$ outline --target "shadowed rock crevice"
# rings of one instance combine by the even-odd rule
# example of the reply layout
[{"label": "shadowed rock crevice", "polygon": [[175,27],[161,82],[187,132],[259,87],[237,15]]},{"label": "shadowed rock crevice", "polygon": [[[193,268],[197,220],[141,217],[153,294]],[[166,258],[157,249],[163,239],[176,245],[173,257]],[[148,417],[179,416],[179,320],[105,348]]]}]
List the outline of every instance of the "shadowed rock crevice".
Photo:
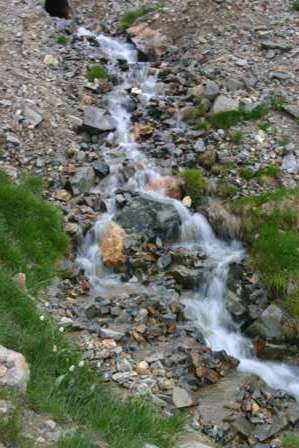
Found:
[{"label": "shadowed rock crevice", "polygon": [[62,18],[68,19],[70,14],[70,8],[67,0],[46,0],[45,4],[45,8],[48,13],[52,16]]}]

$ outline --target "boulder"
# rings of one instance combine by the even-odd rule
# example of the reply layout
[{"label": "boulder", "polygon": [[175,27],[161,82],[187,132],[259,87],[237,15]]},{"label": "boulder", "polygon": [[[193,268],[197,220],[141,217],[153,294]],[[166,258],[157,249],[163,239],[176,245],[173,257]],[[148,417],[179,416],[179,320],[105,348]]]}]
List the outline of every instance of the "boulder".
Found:
[{"label": "boulder", "polygon": [[218,236],[225,238],[236,239],[240,237],[241,229],[241,222],[240,218],[232,214],[228,209],[224,207],[222,203],[218,201],[210,201],[209,205],[205,210],[205,212],[209,222]]},{"label": "boulder", "polygon": [[182,197],[182,184],[179,180],[174,177],[169,176],[165,176],[158,179],[156,179],[152,181],[148,184],[148,188],[152,191],[158,191],[162,192],[167,196],[171,198],[180,200]]},{"label": "boulder", "polygon": [[78,170],[74,176],[69,180],[70,188],[75,194],[79,193],[83,194],[89,192],[90,190],[93,186],[95,182],[95,173],[92,167],[88,166],[87,167],[83,167],[79,169]]},{"label": "boulder", "polygon": [[133,194],[120,211],[119,209],[115,216],[115,220],[124,228],[129,235],[135,235],[139,237],[144,237],[147,239],[159,237],[162,241],[173,242],[178,240],[180,232],[181,219],[177,210],[173,204],[169,202],[155,198],[147,194]]},{"label": "boulder", "polygon": [[136,46],[139,51],[143,53],[147,56],[153,58],[160,58],[167,50],[170,44],[169,39],[158,30],[155,30],[149,27],[148,23],[140,23],[131,27],[127,31],[132,41]]},{"label": "boulder", "polygon": [[185,289],[192,289],[198,287],[201,281],[203,276],[203,270],[189,268],[183,265],[179,265],[172,267],[167,273],[168,276],[170,276],[175,279],[175,281]]},{"label": "boulder", "polygon": [[216,99],[213,105],[212,109],[212,113],[216,114],[217,113],[233,111],[237,111],[239,108],[239,100],[231,98],[227,96],[220,94]]},{"label": "boulder", "polygon": [[114,130],[116,126],[115,120],[110,116],[106,110],[93,106],[88,106],[84,111],[84,117],[83,122],[82,129],[92,135]]},{"label": "boulder", "polygon": [[121,267],[124,263],[125,259],[124,250],[125,230],[119,225],[112,221],[110,221],[105,228],[101,244],[101,254],[104,265],[111,268],[116,268]]},{"label": "boulder", "polygon": [[29,367],[23,355],[14,351],[8,349],[0,345],[0,387],[4,387],[17,389],[21,392],[25,392],[27,387],[28,382],[30,377],[30,372]]},{"label": "boulder", "polygon": [[68,19],[69,18],[70,10],[69,5],[67,0],[46,0],[45,4],[45,8],[48,13],[52,16]]},{"label": "boulder", "polygon": [[175,387],[173,390],[173,394],[172,396],[173,402],[177,409],[178,408],[182,408],[191,407],[193,404],[193,400],[188,391],[180,387]]}]

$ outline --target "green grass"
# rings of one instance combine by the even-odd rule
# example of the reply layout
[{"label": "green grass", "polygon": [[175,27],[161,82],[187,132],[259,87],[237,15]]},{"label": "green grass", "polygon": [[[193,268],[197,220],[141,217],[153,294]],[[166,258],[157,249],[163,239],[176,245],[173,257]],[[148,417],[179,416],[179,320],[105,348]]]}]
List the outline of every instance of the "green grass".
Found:
[{"label": "green grass", "polygon": [[218,196],[222,197],[223,198],[230,198],[234,196],[237,192],[238,190],[236,186],[229,182],[225,180],[221,180],[218,184],[217,186],[217,190]]},{"label": "green grass", "polygon": [[[111,448],[120,448],[124,446],[131,448],[138,448],[146,442],[155,444],[162,448],[173,447],[175,435],[183,428],[184,418],[180,413],[173,417],[167,417],[158,412],[146,399],[123,399],[114,393],[106,383],[86,365],[81,366],[81,353],[74,347],[49,316],[44,313],[42,320],[35,300],[31,297],[37,294],[52,281],[57,272],[55,265],[57,260],[62,257],[70,244],[61,229],[61,215],[56,209],[44,202],[36,192],[40,190],[40,183],[32,178],[19,187],[12,184],[7,177],[1,174],[0,179],[0,312],[0,344],[24,354],[31,367],[31,376],[26,396],[27,406],[39,412],[46,413],[57,421],[70,422],[83,426],[86,433],[100,433],[102,439],[108,442]],[[13,278],[19,272],[25,272],[27,279],[28,292],[19,290]],[[75,446],[87,447],[89,438],[82,433],[80,445],[71,445],[70,441],[62,441],[60,447]],[[5,436],[0,431],[0,440]]]},{"label": "green grass", "polygon": [[259,129],[263,130],[265,132],[269,132],[271,129],[271,123],[268,121],[266,120],[262,122],[259,125]]},{"label": "green grass", "polygon": [[92,82],[96,79],[107,79],[108,75],[106,68],[99,64],[95,64],[87,68],[86,76],[89,81],[90,82]]},{"label": "green grass", "polygon": [[262,195],[239,199],[233,202],[232,206],[233,210],[241,216],[244,235],[249,247],[254,267],[261,273],[263,281],[271,293],[278,297],[287,297],[289,285],[293,284],[294,288],[299,287],[299,234],[296,227],[298,210],[299,189],[289,191],[284,189],[280,189],[273,193],[267,193]]},{"label": "green grass", "polygon": [[9,446],[25,446],[19,444],[23,442],[21,434],[22,430],[21,417],[20,408],[16,408],[12,413],[7,419],[0,419],[0,441],[5,444]]},{"label": "green grass", "polygon": [[225,130],[237,125],[241,122],[246,121],[252,121],[257,120],[263,117],[269,110],[268,104],[262,104],[255,107],[251,110],[247,110],[246,108],[242,106],[237,110],[233,111],[221,112],[211,115],[209,119],[212,124],[215,128],[225,129]]},{"label": "green grass", "polygon": [[69,43],[69,39],[64,35],[61,35],[56,38],[56,43],[60,45],[64,45],[64,46],[68,44]]},{"label": "green grass", "polygon": [[244,167],[240,169],[239,173],[242,178],[247,180],[251,180],[251,179],[263,177],[263,176],[275,178],[279,178],[281,172],[279,167],[271,165],[263,167],[256,171],[249,167]]},{"label": "green grass", "polygon": [[191,197],[194,202],[200,199],[204,193],[207,187],[207,181],[203,173],[200,169],[185,169],[181,174],[184,181],[184,187],[186,195]]},{"label": "green grass", "polygon": [[124,31],[132,26],[138,18],[142,17],[148,13],[149,11],[150,13],[150,8],[148,8],[142,7],[142,8],[130,11],[121,17],[120,22],[120,27],[122,31]]},{"label": "green grass", "polygon": [[286,435],[283,440],[283,448],[299,448],[299,436],[290,434],[288,435]]},{"label": "green grass", "polygon": [[236,145],[242,144],[241,143],[243,139],[243,135],[241,131],[234,131],[230,133],[230,140]]}]

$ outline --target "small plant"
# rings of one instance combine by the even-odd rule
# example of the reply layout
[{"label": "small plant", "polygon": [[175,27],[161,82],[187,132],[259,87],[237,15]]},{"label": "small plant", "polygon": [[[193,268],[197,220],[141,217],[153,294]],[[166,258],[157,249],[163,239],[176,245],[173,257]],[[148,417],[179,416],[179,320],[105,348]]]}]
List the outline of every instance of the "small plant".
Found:
[{"label": "small plant", "polygon": [[294,0],[296,1],[293,1],[292,5],[292,9],[299,12],[299,0]]},{"label": "small plant", "polygon": [[129,11],[129,12],[121,17],[120,22],[120,27],[122,31],[124,31],[133,25],[135,21],[139,18],[145,16],[149,11],[150,13],[150,9],[144,7],[139,9]]},{"label": "small plant", "polygon": [[64,35],[61,35],[57,37],[56,42],[57,44],[62,45],[67,45],[69,43],[69,39]]},{"label": "small plant", "polygon": [[223,198],[231,198],[235,195],[238,190],[236,186],[227,181],[223,180],[218,183],[217,188],[218,195]]},{"label": "small plant", "polygon": [[239,173],[241,177],[247,180],[250,180],[254,178],[257,178],[265,176],[267,177],[278,178],[280,174],[280,168],[276,166],[270,165],[260,168],[259,170],[255,171],[251,168],[249,167],[245,167],[240,169]]},{"label": "small plant", "polygon": [[103,66],[99,64],[95,64],[87,68],[87,72],[86,74],[87,78],[90,82],[94,82],[95,79],[106,79],[108,76],[107,70]]},{"label": "small plant", "polygon": [[197,106],[189,107],[183,110],[183,120],[191,126],[194,127],[198,125],[198,124],[208,111],[209,107],[209,104],[202,100]]},{"label": "small plant", "polygon": [[241,168],[239,172],[240,177],[241,177],[246,180],[250,180],[254,178],[255,177],[255,173],[252,169],[248,167],[243,167],[245,168]]},{"label": "small plant", "polygon": [[210,120],[214,127],[223,129],[227,129],[238,124],[243,121],[249,121],[256,120],[262,117],[267,113],[269,109],[266,104],[261,104],[250,110],[241,105],[238,110],[223,112],[221,112],[211,115]]},{"label": "small plant", "polygon": [[269,121],[264,121],[259,124],[259,129],[264,130],[262,131],[267,132],[271,129],[271,125]]},{"label": "small plant", "polygon": [[193,201],[199,200],[205,191],[207,187],[207,181],[203,173],[200,169],[185,169],[182,173],[182,177],[184,181],[185,187],[185,194],[191,197]]},{"label": "small plant", "polygon": [[243,139],[243,135],[241,131],[235,131],[230,134],[230,138],[233,144],[234,143],[235,145],[239,145],[242,141]]},{"label": "small plant", "polygon": [[[291,434],[287,435],[286,435],[283,440],[283,448],[299,448],[299,437],[298,435],[294,435]],[[298,5],[299,7],[299,2]],[[299,11],[299,8],[298,9]]]}]

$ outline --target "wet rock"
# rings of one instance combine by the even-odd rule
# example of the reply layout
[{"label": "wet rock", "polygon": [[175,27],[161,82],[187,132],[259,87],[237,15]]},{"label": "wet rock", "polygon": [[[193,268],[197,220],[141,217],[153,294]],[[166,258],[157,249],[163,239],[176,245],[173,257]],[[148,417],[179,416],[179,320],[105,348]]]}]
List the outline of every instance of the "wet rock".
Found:
[{"label": "wet rock", "polygon": [[189,407],[193,405],[193,400],[188,391],[180,387],[174,387],[172,396],[173,402],[177,409],[178,408],[184,408]]},{"label": "wet rock", "polygon": [[168,276],[170,276],[175,279],[175,281],[185,289],[192,289],[198,287],[202,279],[203,274],[202,273],[199,269],[191,269],[183,265],[179,265],[171,268],[167,273]]},{"label": "wet rock", "polygon": [[88,106],[84,111],[84,116],[82,129],[92,135],[114,130],[116,128],[116,124],[113,118],[108,114],[106,110],[93,106]]},{"label": "wet rock", "polygon": [[146,194],[136,194],[131,197],[121,210],[116,213],[116,221],[126,230],[128,234],[135,234],[144,237],[153,238],[159,237],[162,241],[176,241],[179,236],[179,232],[181,221],[180,217],[174,205],[168,202],[154,198]]},{"label": "wet rock", "polygon": [[29,367],[23,355],[19,353],[10,350],[0,345],[0,386],[3,387],[13,388],[25,393],[30,375]]},{"label": "wet rock", "polygon": [[234,99],[224,95],[219,95],[216,99],[213,105],[212,109],[212,113],[216,114],[217,113],[232,111],[237,111],[239,108],[239,101],[236,99]]},{"label": "wet rock", "polygon": [[84,167],[80,168],[72,178],[70,178],[69,183],[74,194],[82,193],[83,194],[89,192],[93,185],[94,185],[95,179],[95,174],[93,169],[94,168],[86,166],[88,167]]},{"label": "wet rock", "polygon": [[259,425],[258,429],[254,432],[255,437],[258,441],[263,442],[270,439],[277,434],[288,425],[288,421],[285,415],[281,413],[278,415],[273,415],[271,424],[267,424]]},{"label": "wet rock", "polygon": [[110,172],[110,168],[108,164],[100,160],[95,160],[97,161],[93,162],[93,167],[95,172],[98,177],[106,177]]},{"label": "wet rock", "polygon": [[219,237],[226,238],[234,239],[240,237],[241,229],[241,222],[240,218],[230,212],[221,202],[217,201],[210,201],[209,205],[205,210],[208,220],[211,225]]},{"label": "wet rock", "polygon": [[180,200],[182,197],[182,182],[174,177],[166,176],[167,177],[162,177],[158,179],[154,180],[149,183],[148,188],[153,191],[159,191],[163,193],[167,196],[171,198]]},{"label": "wet rock", "polygon": [[107,225],[104,231],[102,240],[101,245],[101,254],[104,265],[111,268],[117,268],[123,265],[125,260],[124,251],[124,246],[125,232],[123,228],[119,225],[111,221]]},{"label": "wet rock", "polygon": [[146,55],[151,58],[159,58],[165,53],[168,48],[170,44],[169,39],[165,36],[158,30],[151,29],[146,23],[140,23],[129,28],[127,31],[132,41],[140,51]]},{"label": "wet rock", "polygon": [[261,315],[247,330],[247,334],[254,336],[260,336],[267,340],[273,341],[281,340],[283,337],[282,327],[281,324],[283,317],[283,313],[281,309],[277,306],[275,304],[271,304]]},{"label": "wet rock", "polygon": [[244,416],[239,416],[231,423],[231,427],[236,433],[240,434],[248,439],[249,438],[251,437],[255,430],[255,425],[254,425]]},{"label": "wet rock", "polygon": [[229,290],[225,298],[225,300],[226,306],[228,310],[237,321],[241,320],[246,316],[247,310],[243,303],[242,302],[242,298],[238,297],[236,294]]}]

